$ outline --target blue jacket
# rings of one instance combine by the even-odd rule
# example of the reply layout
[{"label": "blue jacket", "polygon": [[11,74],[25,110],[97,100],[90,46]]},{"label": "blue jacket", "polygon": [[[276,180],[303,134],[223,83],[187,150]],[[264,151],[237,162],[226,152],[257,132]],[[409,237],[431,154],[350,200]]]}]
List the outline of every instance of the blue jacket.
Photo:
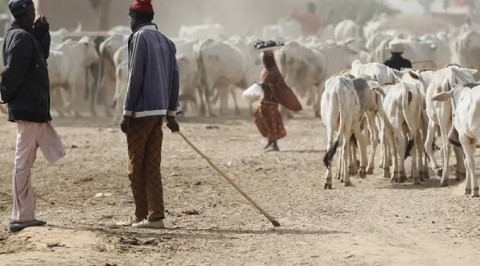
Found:
[{"label": "blue jacket", "polygon": [[128,60],[129,78],[127,91],[124,106],[124,115],[138,118],[156,116],[174,116],[181,111],[178,100],[179,92],[179,76],[176,58],[176,48],[174,43],[160,32],[157,29],[156,25],[148,24],[139,27],[129,38],[128,47]]}]

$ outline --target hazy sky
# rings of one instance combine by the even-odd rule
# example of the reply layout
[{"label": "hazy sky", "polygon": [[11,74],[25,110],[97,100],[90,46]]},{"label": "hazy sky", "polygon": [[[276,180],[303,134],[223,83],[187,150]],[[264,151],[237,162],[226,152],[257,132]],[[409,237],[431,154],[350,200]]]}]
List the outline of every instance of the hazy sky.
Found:
[{"label": "hazy sky", "polygon": [[[387,3],[388,3],[395,8],[407,13],[423,13],[423,11],[422,7],[418,4],[416,0],[383,0]],[[443,0],[436,0],[432,5],[432,11],[441,11],[443,8]]]}]

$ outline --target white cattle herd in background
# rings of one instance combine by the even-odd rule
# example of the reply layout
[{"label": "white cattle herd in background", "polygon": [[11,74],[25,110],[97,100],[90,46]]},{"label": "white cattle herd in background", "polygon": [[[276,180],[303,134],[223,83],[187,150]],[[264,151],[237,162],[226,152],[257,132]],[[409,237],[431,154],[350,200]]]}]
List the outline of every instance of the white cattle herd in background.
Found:
[{"label": "white cattle herd in background", "polygon": [[[261,54],[252,47],[258,39],[283,41],[286,45],[275,51],[276,61],[287,82],[323,122],[326,128],[328,143],[324,161],[327,171],[324,188],[332,188],[332,161],[338,147],[339,152],[336,176],[347,186],[351,185],[349,175],[358,174],[362,179],[374,171],[377,148],[380,143],[384,177],[391,178],[391,182],[405,182],[409,173],[414,185],[429,177],[429,165],[441,178],[441,186],[447,186],[449,177],[448,165],[452,146],[456,155],[456,178],[467,177],[465,193],[479,197],[473,154],[480,136],[480,88],[476,83],[475,75],[480,66],[480,27],[465,25],[453,32],[441,32],[419,36],[409,36],[393,30],[382,30],[380,21],[370,21],[363,27],[352,21],[346,20],[324,29],[320,37],[302,37],[299,25],[291,21],[279,20],[278,24],[267,26],[256,36],[227,36],[222,25],[214,24],[182,26],[177,37],[173,38],[177,48],[177,60],[179,68],[182,106],[186,114],[195,113],[206,116],[225,115],[228,111],[228,101],[232,96],[236,115],[240,113],[236,94],[258,80],[262,67]],[[80,115],[79,97],[84,94],[90,95],[90,112],[96,116],[95,105],[102,104],[107,115],[113,114],[114,122],[119,122],[128,79],[127,60],[127,41],[131,30],[125,27],[114,27],[100,45],[87,36],[77,40],[63,40],[68,32],[63,29],[52,33],[51,53],[48,62],[51,82],[53,108],[61,115]],[[405,49],[404,56],[412,61],[414,69],[396,71],[382,64],[390,55],[388,48],[391,42],[401,42]],[[434,158],[435,136],[441,137],[442,164]],[[100,69],[96,74],[86,75],[95,64]],[[405,170],[405,161],[411,156],[411,169]],[[219,114],[214,113],[211,106],[219,102]],[[101,97],[113,94],[113,98]],[[361,158],[357,160],[357,149]]]}]

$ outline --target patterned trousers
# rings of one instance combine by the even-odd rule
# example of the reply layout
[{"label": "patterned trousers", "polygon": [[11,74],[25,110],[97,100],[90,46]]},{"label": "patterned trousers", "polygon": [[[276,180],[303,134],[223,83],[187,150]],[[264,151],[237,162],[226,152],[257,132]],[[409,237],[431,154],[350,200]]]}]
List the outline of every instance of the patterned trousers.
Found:
[{"label": "patterned trousers", "polygon": [[280,139],[286,136],[286,132],[281,115],[278,109],[278,104],[265,102],[262,102],[256,111],[254,115],[255,123],[258,129],[262,136],[267,138],[271,141],[275,141]]},{"label": "patterned trousers", "polygon": [[162,142],[163,138],[162,125],[163,118],[159,117],[150,117],[146,118],[132,119],[131,130],[127,135],[128,153],[129,161],[128,174],[135,203],[135,216],[139,219],[147,219],[151,222],[165,218],[164,211],[163,187],[160,169],[161,159]]}]

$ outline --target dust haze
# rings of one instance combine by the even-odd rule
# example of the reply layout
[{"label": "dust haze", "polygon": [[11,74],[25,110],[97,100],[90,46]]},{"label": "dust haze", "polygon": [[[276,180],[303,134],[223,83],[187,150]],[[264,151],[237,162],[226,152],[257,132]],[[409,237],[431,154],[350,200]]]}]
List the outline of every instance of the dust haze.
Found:
[{"label": "dust haze", "polygon": [[[175,1],[164,1],[156,4],[156,20],[160,27],[169,35],[176,35],[181,25],[189,26],[207,23],[218,23],[224,26],[227,35],[234,35],[251,34],[260,31],[265,25],[274,24],[281,18],[288,18],[293,11],[306,11],[306,4],[311,1],[305,0],[292,1],[290,0],[263,0],[259,1],[251,0],[244,0],[240,1],[236,0],[199,0],[195,1],[187,0],[179,0]],[[323,6],[318,6],[320,14]]]}]

